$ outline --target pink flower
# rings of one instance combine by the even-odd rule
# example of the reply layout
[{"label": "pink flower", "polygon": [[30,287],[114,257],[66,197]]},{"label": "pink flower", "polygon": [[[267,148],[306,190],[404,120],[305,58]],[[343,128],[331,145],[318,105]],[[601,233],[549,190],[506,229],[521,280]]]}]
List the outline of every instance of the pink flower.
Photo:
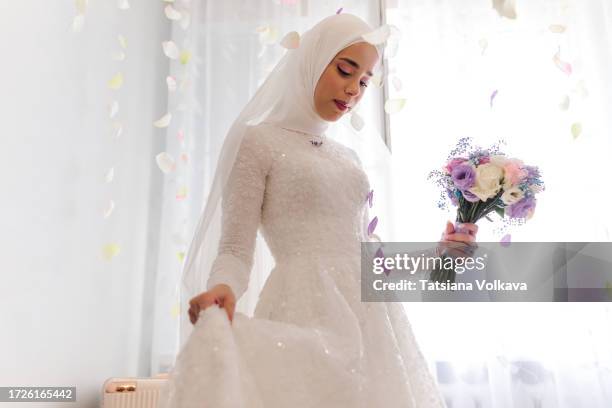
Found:
[{"label": "pink flower", "polygon": [[527,177],[528,173],[525,169],[521,168],[523,163],[515,159],[511,159],[505,164],[504,169],[504,189],[509,189],[513,186],[517,185]]},{"label": "pink flower", "polygon": [[452,158],[454,159],[450,160],[444,168],[449,174],[452,173],[453,169],[457,166],[468,160],[464,158]]}]

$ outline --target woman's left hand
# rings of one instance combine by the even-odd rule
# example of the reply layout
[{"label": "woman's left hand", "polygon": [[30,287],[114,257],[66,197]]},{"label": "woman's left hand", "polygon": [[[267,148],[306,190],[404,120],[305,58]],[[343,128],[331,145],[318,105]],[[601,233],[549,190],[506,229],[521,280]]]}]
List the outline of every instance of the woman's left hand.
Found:
[{"label": "woman's left hand", "polygon": [[464,223],[457,225],[461,227],[461,232],[455,230],[455,226],[448,220],[439,245],[440,250],[457,257],[461,256],[472,255],[474,250],[478,246],[475,244],[478,225],[471,223]]}]

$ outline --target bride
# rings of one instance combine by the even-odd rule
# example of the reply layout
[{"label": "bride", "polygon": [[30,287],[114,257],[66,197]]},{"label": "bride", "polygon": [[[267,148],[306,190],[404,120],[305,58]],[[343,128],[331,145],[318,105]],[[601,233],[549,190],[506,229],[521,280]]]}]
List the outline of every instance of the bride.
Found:
[{"label": "bride", "polygon": [[[321,21],[301,37],[299,47],[288,51],[235,121],[224,142],[213,186],[185,264],[185,281],[197,286],[197,274],[203,274],[202,247],[210,247],[210,225],[222,197],[220,239],[205,290],[190,299],[189,318],[195,327],[177,357],[158,407],[260,407],[265,408],[348,407],[444,407],[443,400],[420,352],[401,303],[365,302],[360,301],[360,243],[367,240],[369,181],[355,152],[325,135],[327,126],[352,110],[362,98],[382,51],[362,37],[374,30],[364,22],[351,14],[338,14]],[[276,262],[262,290],[253,317],[235,312],[235,304],[247,289],[258,228],[262,234]],[[464,224],[467,233],[460,233],[448,222],[441,242],[474,242],[477,229],[474,224]]]}]

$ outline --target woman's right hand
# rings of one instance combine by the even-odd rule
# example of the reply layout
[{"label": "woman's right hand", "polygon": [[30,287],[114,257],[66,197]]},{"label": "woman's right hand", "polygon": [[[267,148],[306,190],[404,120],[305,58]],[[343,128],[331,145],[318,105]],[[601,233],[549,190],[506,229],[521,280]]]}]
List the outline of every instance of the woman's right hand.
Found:
[{"label": "woman's right hand", "polygon": [[189,301],[190,307],[188,311],[191,323],[196,324],[200,311],[205,309],[208,307],[216,304],[220,307],[225,309],[229,319],[232,323],[236,301],[235,296],[231,288],[225,284],[218,284],[209,290],[204,292],[193,298]]}]

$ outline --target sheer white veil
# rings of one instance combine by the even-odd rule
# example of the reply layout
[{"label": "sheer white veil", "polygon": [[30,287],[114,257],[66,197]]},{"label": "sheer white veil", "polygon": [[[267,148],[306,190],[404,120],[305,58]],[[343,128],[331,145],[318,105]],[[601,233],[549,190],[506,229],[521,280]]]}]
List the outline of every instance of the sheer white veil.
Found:
[{"label": "sheer white veil", "polygon": [[[376,31],[360,18],[350,14],[337,14],[324,19],[303,34],[300,39],[298,48],[288,50],[232,124],[225,138],[220,154],[215,175],[209,195],[198,223],[184,263],[180,293],[181,308],[180,327],[180,346],[182,347],[192,329],[186,313],[188,302],[191,298],[206,290],[206,282],[217,251],[220,235],[221,211],[219,203],[225,186],[247,127],[256,125],[264,121],[275,123],[282,127],[308,133],[320,135],[325,132],[330,123],[320,118],[314,108],[314,90],[321,75],[327,66],[341,50],[353,44],[365,41],[364,35],[370,35]],[[379,136],[371,136],[373,143],[384,146]],[[382,60],[382,46],[378,44],[377,48]]]}]

